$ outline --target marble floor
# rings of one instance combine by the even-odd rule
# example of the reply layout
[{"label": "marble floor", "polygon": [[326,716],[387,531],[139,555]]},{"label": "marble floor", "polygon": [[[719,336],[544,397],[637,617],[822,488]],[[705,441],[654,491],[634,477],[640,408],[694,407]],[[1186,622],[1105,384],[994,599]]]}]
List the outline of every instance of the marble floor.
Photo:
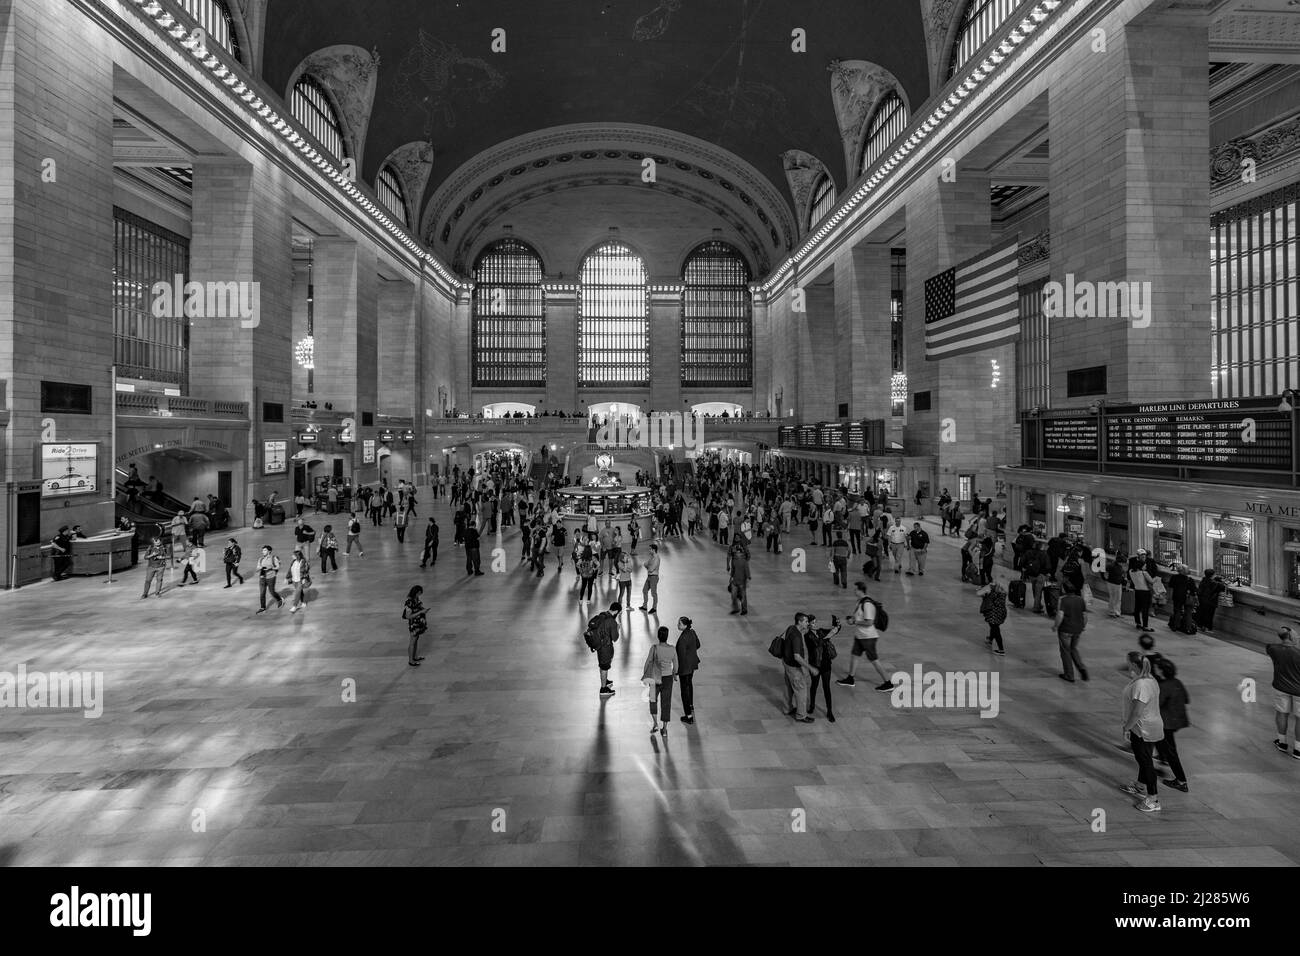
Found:
[{"label": "marble floor", "polygon": [[[1012,609],[1005,658],[988,653],[973,588],[958,583],[955,541],[937,541],[924,578],[889,574],[874,588],[893,618],[880,648],[889,670],[999,671],[1000,710],[990,719],[971,709],[898,709],[868,681],[833,691],[837,723],[796,724],[781,714],[781,671],[765,647],[797,609],[847,613],[853,601],[831,584],[825,548],[809,548],[808,574],[791,571],[791,539],[783,556],[755,553],[751,614],[728,615],[723,551],[706,537],[665,544],[660,607],[663,624],[690,614],[703,641],[695,726],[674,722],[667,741],[652,737],[638,682],[654,619],[628,613],[615,661],[616,697],[600,700],[594,658],[583,644],[571,570],[537,579],[518,566],[518,532],[503,535],[507,571],[468,579],[451,538],[446,504],[435,502],[445,541],[436,569],[421,572],[416,531],[400,546],[391,528],[366,529],[366,556],[341,559],[341,572],[317,579],[317,599],[301,614],[275,609],[259,616],[254,582],[227,591],[212,571],[199,584],[140,601],[142,573],[40,584],[0,596],[0,672],[102,671],[104,713],[95,720],[70,710],[0,708],[0,865],[540,864],[545,865],[1293,865],[1300,860],[1300,762],[1274,750],[1268,660],[1258,651],[1157,628],[1158,648],[1177,662],[1190,694],[1192,727],[1179,734],[1191,793],[1162,789],[1163,812],[1142,815],[1116,786],[1135,777],[1131,755],[1118,748],[1122,657],[1137,644],[1134,626],[1094,615],[1081,647],[1094,679],[1071,685],[1060,681],[1056,642],[1044,618]],[[401,599],[419,581],[433,610],[423,667],[407,667]],[[284,552],[291,534],[281,527],[237,534],[248,556],[264,541]],[[1245,677],[1259,682],[1260,702],[1245,703],[1237,687]],[[849,641],[841,638],[836,674],[845,672]]]}]

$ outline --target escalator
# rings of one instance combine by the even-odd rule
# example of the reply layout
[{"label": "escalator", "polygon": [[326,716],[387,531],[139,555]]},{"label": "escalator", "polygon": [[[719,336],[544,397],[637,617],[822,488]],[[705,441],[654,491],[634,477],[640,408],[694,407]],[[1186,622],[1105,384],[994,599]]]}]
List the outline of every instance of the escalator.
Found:
[{"label": "escalator", "polygon": [[189,506],[164,491],[155,497],[142,492],[131,500],[124,480],[129,476],[118,468],[115,472],[115,520],[120,521],[124,516],[136,526],[136,540],[145,545],[155,535],[160,535],[165,539],[169,538],[168,526],[178,512],[188,512]]}]

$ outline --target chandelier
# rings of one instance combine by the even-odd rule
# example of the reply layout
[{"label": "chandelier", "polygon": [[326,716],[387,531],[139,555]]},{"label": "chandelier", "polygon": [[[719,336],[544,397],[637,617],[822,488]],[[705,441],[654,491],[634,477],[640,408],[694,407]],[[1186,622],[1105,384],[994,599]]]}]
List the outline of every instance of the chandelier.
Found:
[{"label": "chandelier", "polygon": [[297,343],[295,350],[295,358],[299,366],[309,370],[314,370],[314,336],[308,335]]}]

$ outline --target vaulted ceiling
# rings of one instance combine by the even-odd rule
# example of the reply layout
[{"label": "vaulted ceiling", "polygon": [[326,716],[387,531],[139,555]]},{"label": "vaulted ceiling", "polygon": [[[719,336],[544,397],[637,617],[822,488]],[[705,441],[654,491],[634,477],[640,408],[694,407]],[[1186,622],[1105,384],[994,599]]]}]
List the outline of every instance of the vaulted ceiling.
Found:
[{"label": "vaulted ceiling", "polygon": [[[379,55],[366,128],[359,172],[369,182],[392,151],[419,140],[433,143],[432,170],[415,216],[431,244],[455,243],[449,212],[423,208],[427,202],[453,210],[464,200],[439,189],[455,177],[472,195],[474,169],[483,168],[485,184],[502,172],[489,168],[495,151],[555,127],[589,130],[594,126],[667,131],[735,156],[740,162],[710,161],[696,149],[692,158],[643,137],[624,143],[623,155],[671,158],[684,191],[735,180],[758,204],[748,228],[758,237],[778,232],[772,253],[789,243],[782,227],[793,207],[781,157],[786,150],[801,149],[823,160],[841,189],[857,172],[846,169],[844,145],[831,92],[833,60],[869,61],[893,73],[914,109],[928,97],[930,71],[920,3],[903,0],[534,0],[269,0],[262,72],[271,88],[285,90],[305,59],[326,48],[349,48]],[[600,154],[606,177],[620,175],[607,144]],[[792,50],[794,30],[805,31],[806,53]],[[504,30],[505,52],[493,52],[493,31]],[[550,152],[563,156],[566,144],[550,139]],[[763,208],[766,199],[788,208]]]}]

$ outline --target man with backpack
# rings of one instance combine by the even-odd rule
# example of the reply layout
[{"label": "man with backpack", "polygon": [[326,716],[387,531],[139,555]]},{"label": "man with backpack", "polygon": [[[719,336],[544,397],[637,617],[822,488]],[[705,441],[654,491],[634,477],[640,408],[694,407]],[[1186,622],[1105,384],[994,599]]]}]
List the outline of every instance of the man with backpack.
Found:
[{"label": "man with backpack", "polygon": [[327,563],[337,572],[338,568],[336,558],[338,546],[337,538],[332,529],[332,525],[326,524],[323,529],[322,538],[318,550],[318,554],[321,565],[321,575],[328,574]]},{"label": "man with backpack", "polygon": [[1051,539],[1048,543],[1046,554],[1049,562],[1049,573],[1051,577],[1055,578],[1061,562],[1071,550],[1071,546],[1067,532],[1062,531],[1057,537]]},{"label": "man with backpack", "polygon": [[810,679],[818,676],[820,672],[808,663],[804,636],[809,628],[809,615],[801,612],[796,614],[794,624],[788,627],[780,642],[780,654],[783,665],[786,715],[794,718],[796,722],[809,723],[814,722],[814,718],[806,713],[809,697]]},{"label": "man with backpack", "polygon": [[592,653],[596,653],[601,679],[600,697],[612,696],[615,692],[612,682],[608,676],[613,661],[613,646],[619,639],[619,616],[622,611],[622,605],[614,601],[607,611],[600,613],[589,622],[584,633],[584,640]]},{"label": "man with backpack", "polygon": [[836,681],[840,686],[855,687],[855,668],[864,655],[876,670],[882,681],[875,689],[882,692],[892,692],[894,685],[879,664],[877,644],[881,632],[888,628],[888,617],[883,608],[869,597],[866,581],[859,581],[855,583],[858,600],[857,605],[847,622],[857,626],[850,659],[848,675]]}]

